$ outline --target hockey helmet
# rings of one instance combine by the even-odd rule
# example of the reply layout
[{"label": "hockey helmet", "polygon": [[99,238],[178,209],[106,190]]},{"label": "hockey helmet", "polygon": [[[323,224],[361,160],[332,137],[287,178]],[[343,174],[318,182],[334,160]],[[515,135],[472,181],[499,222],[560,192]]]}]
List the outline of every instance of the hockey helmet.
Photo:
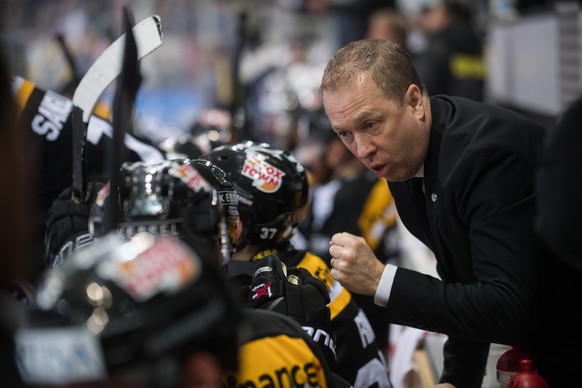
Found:
[{"label": "hockey helmet", "polygon": [[257,245],[268,243],[280,243],[288,241],[292,236],[295,226],[305,218],[308,205],[308,192],[309,188],[306,173],[302,165],[290,154],[282,150],[274,148],[267,144],[249,141],[238,144],[218,147],[203,158],[222,168],[228,175],[234,185],[239,197],[239,211],[241,220],[245,227],[244,235],[238,243],[242,245],[250,244]]},{"label": "hockey helmet", "polygon": [[214,257],[220,264],[229,259],[230,243],[223,208],[217,191],[203,176],[205,169],[200,169],[188,159],[181,160],[124,163],[120,170],[119,196],[115,204],[110,193],[109,183],[105,185],[98,195],[91,212],[89,227],[94,236],[98,238],[105,233],[104,223],[106,215],[114,205],[119,206],[121,217],[117,226],[118,233],[127,239],[137,233],[146,231],[155,235],[168,234],[178,236],[185,241],[203,258]]},{"label": "hockey helmet", "polygon": [[91,245],[75,252],[57,269],[46,272],[40,281],[29,326],[20,328],[15,334],[15,347],[18,369],[25,383],[36,385],[64,385],[115,380],[130,376],[157,387],[177,387],[180,369],[189,356],[198,351],[213,353],[225,369],[237,369],[237,333],[239,321],[239,311],[216,265],[203,259],[186,244],[173,236],[155,236],[148,233],[139,233],[127,240],[113,232],[97,240]]}]

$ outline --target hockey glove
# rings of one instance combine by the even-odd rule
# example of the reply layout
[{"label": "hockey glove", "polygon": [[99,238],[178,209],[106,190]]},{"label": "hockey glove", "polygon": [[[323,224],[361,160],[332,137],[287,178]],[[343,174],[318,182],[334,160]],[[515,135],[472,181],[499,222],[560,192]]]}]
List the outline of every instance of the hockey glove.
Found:
[{"label": "hockey glove", "polygon": [[56,268],[61,265],[63,258],[69,256],[72,252],[81,247],[92,243],[93,239],[89,232],[88,223],[91,207],[99,191],[103,184],[98,181],[92,181],[88,183],[88,197],[85,202],[81,202],[73,198],[72,193],[72,185],[66,188],[53,203],[48,212],[45,234],[45,263],[50,268]]},{"label": "hockey glove", "polygon": [[299,323],[323,351],[330,365],[335,366],[335,338],[331,328],[330,311],[328,305],[330,301],[328,290],[323,282],[310,274],[306,269],[297,267],[287,268],[277,255],[269,255],[255,263],[252,283],[249,297],[251,305],[255,308],[270,310],[289,316]]}]

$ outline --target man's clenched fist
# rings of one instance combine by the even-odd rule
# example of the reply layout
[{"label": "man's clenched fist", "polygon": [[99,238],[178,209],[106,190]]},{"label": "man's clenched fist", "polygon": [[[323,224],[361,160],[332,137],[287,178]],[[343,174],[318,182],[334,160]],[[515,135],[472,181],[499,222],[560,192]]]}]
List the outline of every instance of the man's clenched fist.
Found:
[{"label": "man's clenched fist", "polygon": [[373,296],[375,293],[384,269],[384,265],[378,260],[363,238],[347,233],[337,233],[331,238],[329,251],[332,258],[331,263],[332,267],[331,272],[332,276],[351,292],[361,294]]}]

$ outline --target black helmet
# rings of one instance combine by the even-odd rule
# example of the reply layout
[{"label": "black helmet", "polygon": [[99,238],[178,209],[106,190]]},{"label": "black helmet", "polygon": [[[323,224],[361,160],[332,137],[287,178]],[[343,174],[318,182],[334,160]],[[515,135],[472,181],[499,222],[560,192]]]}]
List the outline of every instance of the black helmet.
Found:
[{"label": "black helmet", "polygon": [[295,226],[305,218],[308,205],[308,184],[306,172],[301,164],[296,161],[294,157],[285,151],[273,148],[267,144],[248,141],[239,144],[219,147],[212,151],[203,158],[222,168],[229,176],[239,196],[239,209],[241,220],[245,226],[245,234],[239,243],[245,245],[249,243],[255,245],[261,245],[265,243],[279,243],[288,241],[292,236]]},{"label": "black helmet", "polygon": [[[121,218],[118,224],[118,231],[123,237],[128,238],[139,232],[146,231],[155,235],[168,234],[178,236],[185,241],[203,257],[211,257],[213,253],[218,262],[222,263],[228,259],[230,251],[230,243],[222,205],[217,190],[204,177],[207,171],[198,167],[189,160],[159,161],[124,163],[120,170],[119,198],[116,205],[120,207]],[[98,238],[104,233],[104,217],[113,204],[108,183],[103,188],[98,195],[91,212],[89,227],[94,236]]]},{"label": "black helmet", "polygon": [[239,311],[216,265],[196,254],[189,246],[173,236],[154,236],[148,233],[139,233],[128,240],[112,233],[97,240],[90,246],[74,252],[58,269],[46,272],[40,283],[30,318],[30,326],[21,328],[15,335],[17,365],[26,384],[72,384],[102,380],[110,377],[139,376],[156,386],[177,386],[176,378],[187,357],[198,350],[214,354],[225,369],[236,370]]}]

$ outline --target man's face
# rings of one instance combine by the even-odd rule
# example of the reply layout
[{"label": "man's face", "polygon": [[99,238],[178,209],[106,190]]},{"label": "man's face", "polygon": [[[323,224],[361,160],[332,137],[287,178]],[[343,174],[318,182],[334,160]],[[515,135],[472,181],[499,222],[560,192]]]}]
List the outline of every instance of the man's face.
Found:
[{"label": "man's face", "polygon": [[368,73],[363,73],[354,80],[349,88],[336,91],[328,91],[323,94],[324,107],[334,130],[346,146],[364,165],[378,176],[385,178],[389,181],[401,181],[413,178],[422,165],[428,146],[429,135],[428,102],[416,86],[411,86],[405,94],[403,106],[386,97],[373,81]]}]

